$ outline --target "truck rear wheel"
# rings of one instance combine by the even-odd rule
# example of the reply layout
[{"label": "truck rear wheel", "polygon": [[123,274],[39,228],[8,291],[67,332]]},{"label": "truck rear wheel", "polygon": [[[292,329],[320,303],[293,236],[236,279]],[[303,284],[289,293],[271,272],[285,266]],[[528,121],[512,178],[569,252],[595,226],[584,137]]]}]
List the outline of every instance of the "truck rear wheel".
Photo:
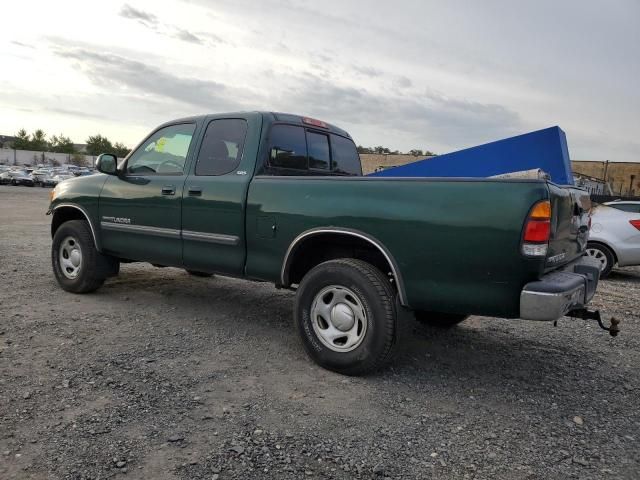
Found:
[{"label": "truck rear wheel", "polygon": [[71,220],[62,224],[55,233],[52,244],[52,265],[55,277],[62,288],[67,291],[75,293],[85,293],[94,291],[102,285],[107,277],[117,275],[119,268],[119,261],[115,258],[103,255],[96,250],[90,228],[87,222],[83,220]]},{"label": "truck rear wheel", "polygon": [[446,329],[451,328],[467,319],[469,315],[455,314],[448,314],[436,312],[424,311],[415,311],[414,314],[417,321],[423,324],[439,328]]},{"label": "truck rear wheel", "polygon": [[389,281],[378,269],[366,262],[354,259],[338,259],[324,262],[316,266],[304,276],[297,291],[294,316],[298,331],[308,355],[320,366],[347,375],[360,375],[381,368],[391,359],[398,344],[397,312],[395,300],[396,294]]}]

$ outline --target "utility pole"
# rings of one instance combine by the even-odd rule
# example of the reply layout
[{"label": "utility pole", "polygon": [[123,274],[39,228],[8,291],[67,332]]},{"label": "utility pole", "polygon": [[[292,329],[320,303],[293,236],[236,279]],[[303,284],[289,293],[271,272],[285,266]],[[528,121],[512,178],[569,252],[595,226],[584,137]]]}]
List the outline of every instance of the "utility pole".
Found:
[{"label": "utility pole", "polygon": [[633,174],[631,175],[630,176],[629,192],[629,196],[633,195],[632,194],[633,182],[635,178],[635,175]]},{"label": "utility pole", "polygon": [[604,178],[605,184],[607,181],[607,177],[609,162],[609,160],[607,160],[605,161],[604,170]]}]

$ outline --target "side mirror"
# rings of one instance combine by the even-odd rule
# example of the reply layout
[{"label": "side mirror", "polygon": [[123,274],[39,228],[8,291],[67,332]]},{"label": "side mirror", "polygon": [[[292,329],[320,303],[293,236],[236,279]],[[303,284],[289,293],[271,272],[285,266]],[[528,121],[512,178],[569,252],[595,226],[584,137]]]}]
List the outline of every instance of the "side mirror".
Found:
[{"label": "side mirror", "polygon": [[96,161],[96,169],[101,172],[107,174],[112,175],[116,175],[117,171],[117,159],[115,155],[111,154],[104,153],[104,154],[99,155]]}]

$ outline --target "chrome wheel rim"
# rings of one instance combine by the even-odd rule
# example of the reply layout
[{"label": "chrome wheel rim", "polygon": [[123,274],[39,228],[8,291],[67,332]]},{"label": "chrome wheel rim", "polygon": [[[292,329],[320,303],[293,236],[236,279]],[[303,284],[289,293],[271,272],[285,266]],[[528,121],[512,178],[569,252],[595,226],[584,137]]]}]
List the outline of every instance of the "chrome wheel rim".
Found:
[{"label": "chrome wheel rim", "polygon": [[311,322],[315,333],[319,340],[330,350],[338,352],[348,352],[353,350],[361,344],[367,332],[368,322],[366,312],[360,299],[352,290],[338,285],[331,285],[321,290],[314,298],[311,309]]},{"label": "chrome wheel rim", "polygon": [[78,241],[74,237],[68,236],[61,242],[59,250],[59,264],[63,275],[69,279],[76,279],[82,266],[82,253]]},{"label": "chrome wheel rim", "polygon": [[601,250],[594,248],[588,248],[586,251],[587,255],[597,260],[600,264],[600,270],[603,271],[607,268],[608,262],[606,255]]}]

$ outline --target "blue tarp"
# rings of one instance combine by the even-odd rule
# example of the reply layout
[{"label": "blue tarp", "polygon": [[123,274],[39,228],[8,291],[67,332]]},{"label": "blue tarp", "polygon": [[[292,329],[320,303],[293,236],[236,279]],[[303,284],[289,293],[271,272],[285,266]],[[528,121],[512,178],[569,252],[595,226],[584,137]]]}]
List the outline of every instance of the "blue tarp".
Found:
[{"label": "blue tarp", "polygon": [[540,168],[550,175],[553,182],[565,185],[574,185],[565,133],[558,126],[548,128],[513,137],[418,161],[402,166],[390,168],[371,174],[371,176],[392,177],[486,177],[506,173]]}]

